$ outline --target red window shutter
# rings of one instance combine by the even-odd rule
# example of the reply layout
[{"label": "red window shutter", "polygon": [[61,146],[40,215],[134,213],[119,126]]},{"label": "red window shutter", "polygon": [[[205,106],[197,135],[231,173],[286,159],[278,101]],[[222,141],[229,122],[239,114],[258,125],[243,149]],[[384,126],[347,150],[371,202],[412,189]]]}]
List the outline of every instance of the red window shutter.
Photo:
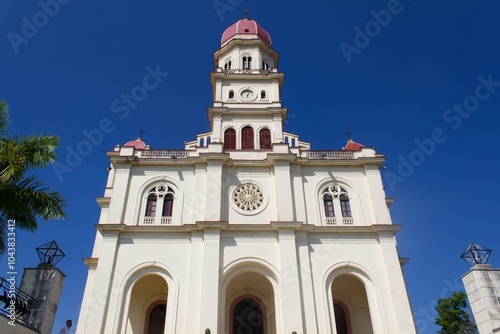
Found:
[{"label": "red window shutter", "polygon": [[260,132],[260,149],[271,149],[271,133],[269,129],[262,129]]},{"label": "red window shutter", "polygon": [[233,129],[228,129],[225,131],[224,138],[224,149],[236,149],[236,131]]},{"label": "red window shutter", "polygon": [[254,132],[252,127],[246,127],[242,129],[242,149],[247,150],[254,149]]}]

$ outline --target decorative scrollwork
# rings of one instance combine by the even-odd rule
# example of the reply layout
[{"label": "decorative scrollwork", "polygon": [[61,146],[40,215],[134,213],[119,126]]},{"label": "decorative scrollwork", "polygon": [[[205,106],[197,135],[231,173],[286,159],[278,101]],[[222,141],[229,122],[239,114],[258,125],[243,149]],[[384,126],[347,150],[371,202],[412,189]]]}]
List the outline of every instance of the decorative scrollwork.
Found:
[{"label": "decorative scrollwork", "polygon": [[261,189],[257,186],[251,183],[247,183],[242,185],[235,189],[233,195],[233,199],[236,206],[242,210],[247,212],[255,210],[259,208],[263,203],[264,197]]}]

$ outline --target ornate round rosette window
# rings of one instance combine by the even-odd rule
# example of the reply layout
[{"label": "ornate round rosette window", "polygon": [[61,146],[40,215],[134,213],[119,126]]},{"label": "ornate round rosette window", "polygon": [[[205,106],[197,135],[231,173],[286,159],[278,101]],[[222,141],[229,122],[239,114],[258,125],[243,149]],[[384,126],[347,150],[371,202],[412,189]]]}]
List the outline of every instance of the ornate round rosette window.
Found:
[{"label": "ornate round rosette window", "polygon": [[264,197],[261,189],[257,186],[253,184],[248,183],[240,186],[236,188],[233,194],[233,200],[237,207],[242,210],[248,212],[256,210],[260,208],[263,203]]}]

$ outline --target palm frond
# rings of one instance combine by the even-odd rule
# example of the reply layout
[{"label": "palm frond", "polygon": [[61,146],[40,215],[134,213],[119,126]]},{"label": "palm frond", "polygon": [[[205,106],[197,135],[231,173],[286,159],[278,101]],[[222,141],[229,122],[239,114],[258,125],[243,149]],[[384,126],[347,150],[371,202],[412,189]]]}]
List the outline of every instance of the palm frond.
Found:
[{"label": "palm frond", "polygon": [[37,218],[39,217],[45,220],[54,219],[59,219],[67,217],[62,207],[66,205],[64,200],[58,193],[47,187],[42,187],[42,182],[33,175],[15,184],[11,183],[3,185],[0,189],[0,211],[4,219],[12,219],[16,220],[16,225],[23,229],[34,231],[37,227]]},{"label": "palm frond", "polygon": [[7,127],[9,123],[9,117],[8,113],[9,113],[8,105],[4,100],[0,100],[0,135],[4,135],[7,131]]}]

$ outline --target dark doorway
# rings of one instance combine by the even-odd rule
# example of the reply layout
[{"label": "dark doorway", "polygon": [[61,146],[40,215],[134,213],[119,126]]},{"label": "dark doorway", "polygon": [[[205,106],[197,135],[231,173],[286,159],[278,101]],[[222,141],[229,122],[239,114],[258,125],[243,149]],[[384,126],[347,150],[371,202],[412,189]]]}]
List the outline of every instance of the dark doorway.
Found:
[{"label": "dark doorway", "polygon": [[249,299],[243,299],[235,305],[233,310],[232,325],[232,334],[264,334],[264,315],[261,307],[255,300]]},{"label": "dark doorway", "polygon": [[148,334],[163,334],[164,332],[165,325],[166,309],[166,304],[157,304],[151,311],[149,316],[148,329]]},{"label": "dark doorway", "polygon": [[348,325],[347,315],[343,307],[337,303],[335,303],[334,306],[335,321],[336,325],[336,330],[337,334],[349,334]]}]

